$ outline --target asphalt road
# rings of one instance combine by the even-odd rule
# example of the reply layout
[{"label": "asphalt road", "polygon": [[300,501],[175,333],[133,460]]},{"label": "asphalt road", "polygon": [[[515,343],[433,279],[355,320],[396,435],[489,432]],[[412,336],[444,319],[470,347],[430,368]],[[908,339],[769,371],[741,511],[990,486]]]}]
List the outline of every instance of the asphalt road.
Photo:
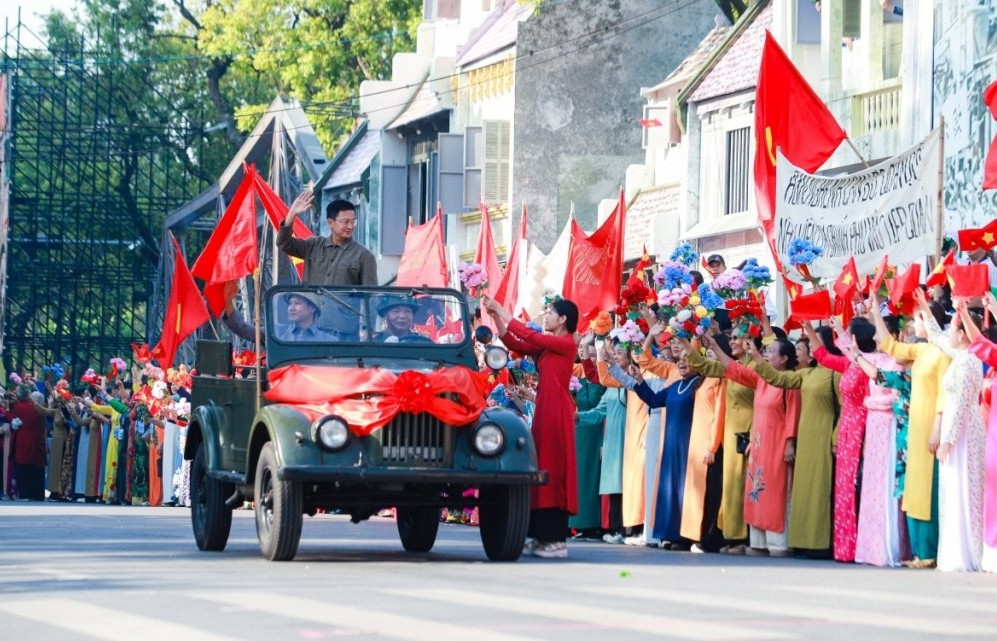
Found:
[{"label": "asphalt road", "polygon": [[0,502],[0,640],[206,641],[359,638],[468,641],[648,639],[880,639],[997,638],[997,576],[847,566],[831,562],[705,555],[593,543],[571,543],[568,561],[525,558],[515,563],[488,563],[481,548],[476,527],[443,524],[433,553],[408,555],[400,548],[393,519],[379,517],[357,526],[338,516],[306,517],[301,548],[293,563],[268,563],[259,556],[252,512],[237,510],[228,547],[223,553],[199,553],[192,539],[188,509]]}]

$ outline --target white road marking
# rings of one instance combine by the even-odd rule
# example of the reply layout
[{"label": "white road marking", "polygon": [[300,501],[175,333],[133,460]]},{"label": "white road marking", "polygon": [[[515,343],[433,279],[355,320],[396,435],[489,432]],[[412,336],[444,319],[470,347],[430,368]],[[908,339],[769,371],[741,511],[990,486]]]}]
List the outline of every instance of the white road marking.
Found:
[{"label": "white road marking", "polygon": [[353,628],[358,635],[362,632],[373,635],[418,641],[429,639],[436,641],[467,641],[470,637],[477,641],[527,641],[533,638],[474,629],[466,625],[454,625],[437,620],[433,614],[428,614],[426,619],[377,610],[338,604],[333,600],[323,601],[270,593],[241,592],[223,593],[208,592],[191,595],[195,598],[293,619],[303,620],[341,628]]},{"label": "white road marking", "polygon": [[[411,590],[387,589],[381,591],[409,598],[427,599],[463,606],[507,610],[513,613],[530,615],[592,625],[605,628],[637,631],[647,635],[694,639],[780,639],[795,638],[794,635],[758,629],[749,629],[727,625],[715,620],[700,620],[659,615],[564,602],[551,598],[539,599],[444,588]],[[658,592],[652,591],[647,597],[653,600]]]},{"label": "white road marking", "polygon": [[[238,641],[237,638],[215,634],[169,620],[158,619],[130,613],[120,608],[107,608],[68,598],[50,598],[46,599],[11,599],[0,601],[0,611],[12,617],[30,620],[49,627],[58,628],[104,641],[133,641],[138,638],[150,641],[175,641],[180,638],[186,641]],[[40,633],[37,638],[45,638],[46,634]]]},{"label": "white road marking", "polygon": [[835,625],[865,626],[945,636],[960,635],[976,635],[993,637],[994,625],[973,624],[935,617],[930,618],[907,615],[890,615],[848,607],[844,608],[815,606],[761,598],[757,599],[745,599],[729,595],[693,594],[654,589],[650,591],[632,588],[594,587],[590,588],[576,587],[577,591],[616,597],[643,599],[659,602],[665,601],[678,604],[704,606],[717,610],[739,610],[756,614],[768,614],[784,618],[795,618],[822,621]]}]

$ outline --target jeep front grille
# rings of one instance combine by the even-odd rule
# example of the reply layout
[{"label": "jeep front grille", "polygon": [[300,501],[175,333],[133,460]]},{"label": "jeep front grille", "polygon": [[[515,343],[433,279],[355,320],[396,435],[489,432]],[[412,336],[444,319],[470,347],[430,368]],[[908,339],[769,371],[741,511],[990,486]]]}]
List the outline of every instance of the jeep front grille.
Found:
[{"label": "jeep front grille", "polygon": [[383,464],[387,465],[411,467],[447,467],[452,465],[454,429],[446,425],[428,413],[414,414],[400,413],[379,432],[383,456]]}]

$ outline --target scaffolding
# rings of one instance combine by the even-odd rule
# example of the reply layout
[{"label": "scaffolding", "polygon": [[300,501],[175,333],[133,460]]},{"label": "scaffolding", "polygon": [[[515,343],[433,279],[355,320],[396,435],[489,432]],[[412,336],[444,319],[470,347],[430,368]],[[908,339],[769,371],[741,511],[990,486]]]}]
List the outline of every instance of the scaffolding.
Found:
[{"label": "scaffolding", "polygon": [[190,70],[170,67],[187,63],[157,61],[154,68],[138,70],[120,65],[87,63],[86,51],[95,49],[94,43],[80,43],[79,54],[30,49],[23,42],[30,34],[20,22],[7,29],[0,66],[2,110],[2,180],[0,184],[0,216],[5,235],[0,237],[0,290],[0,316],[3,320],[2,359],[5,371],[39,372],[43,366],[59,362],[77,378],[88,366],[106,372],[111,357],[129,357],[132,342],[146,342],[158,335],[162,316],[152,304],[157,271],[161,266],[161,232],[165,215],[205,189],[213,170],[198,165],[208,140],[203,117],[192,115],[188,104],[184,120],[171,113],[150,113],[145,96],[157,95],[170,105],[172,87],[181,88],[177,78],[190,77]]},{"label": "scaffolding", "polygon": [[[326,155],[301,105],[296,100],[277,97],[262,116],[242,146],[216,180],[204,192],[170,212],[164,223],[163,246],[169,247],[169,234],[176,236],[190,267],[196,256],[188,249],[203,247],[244,177],[243,167],[246,163],[254,166],[286,204],[292,202],[308,183],[317,183],[328,169]],[[276,232],[258,206],[258,227],[261,291],[276,283],[294,282],[298,278],[288,257],[276,249]],[[165,314],[175,258],[170,251],[164,251],[158,267],[152,305],[154,318],[162,318]],[[241,281],[235,309],[246,319],[252,319],[253,297],[252,278]],[[178,349],[177,362],[193,363],[193,340],[188,340]],[[321,217],[314,211],[302,218],[314,233],[328,233],[321,226]],[[200,333],[214,336],[220,332],[203,327]]]}]

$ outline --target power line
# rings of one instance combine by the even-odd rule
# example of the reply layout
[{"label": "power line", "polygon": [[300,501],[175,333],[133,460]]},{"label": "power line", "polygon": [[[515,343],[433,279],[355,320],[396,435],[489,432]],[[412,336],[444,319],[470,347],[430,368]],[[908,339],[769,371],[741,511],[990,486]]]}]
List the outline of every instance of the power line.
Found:
[{"label": "power line", "polygon": [[[651,9],[616,23],[604,26],[564,41],[518,54],[509,60],[515,61],[534,59],[534,64],[518,65],[512,70],[499,76],[507,76],[539,66],[592,47],[658,20],[695,3],[696,0],[676,0],[668,4]],[[360,114],[353,110],[357,97],[341,101],[298,101],[300,108],[320,116],[329,116],[335,118],[344,118],[397,109],[405,106],[408,102],[380,107]],[[367,94],[367,98],[419,87],[424,84],[449,81],[463,74],[456,72]],[[108,130],[148,129],[157,130],[175,125],[171,122],[138,124],[120,123],[101,125]],[[259,118],[265,115],[293,110],[298,107],[290,106],[277,109],[233,114],[234,119]],[[549,57],[542,57],[545,53],[585,40],[584,44],[558,53]],[[205,122],[198,126],[193,123],[188,125],[188,131],[205,128],[215,123]],[[342,111],[332,114],[322,113],[322,107]],[[443,96],[454,92],[451,88],[436,93]],[[307,128],[311,125],[285,128],[291,130]],[[571,0],[558,0],[555,4],[561,4]],[[254,134],[247,134],[246,139],[252,138]],[[80,128],[88,131],[93,128]]]}]

